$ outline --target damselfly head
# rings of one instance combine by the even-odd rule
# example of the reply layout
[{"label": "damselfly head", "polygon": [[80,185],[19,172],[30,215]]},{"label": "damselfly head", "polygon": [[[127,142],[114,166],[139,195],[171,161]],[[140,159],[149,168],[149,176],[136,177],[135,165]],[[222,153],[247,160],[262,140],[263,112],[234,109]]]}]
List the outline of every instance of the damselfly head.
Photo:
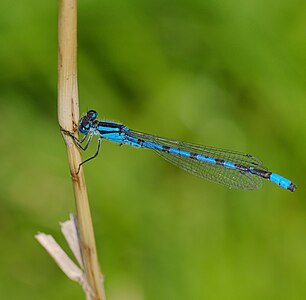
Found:
[{"label": "damselfly head", "polygon": [[89,110],[86,115],[86,116],[89,121],[93,121],[97,118],[98,114],[95,110]]},{"label": "damselfly head", "polygon": [[87,134],[90,130],[93,123],[97,117],[98,113],[97,112],[93,110],[89,110],[86,114],[85,116],[80,119],[78,128],[80,133],[85,134]]}]

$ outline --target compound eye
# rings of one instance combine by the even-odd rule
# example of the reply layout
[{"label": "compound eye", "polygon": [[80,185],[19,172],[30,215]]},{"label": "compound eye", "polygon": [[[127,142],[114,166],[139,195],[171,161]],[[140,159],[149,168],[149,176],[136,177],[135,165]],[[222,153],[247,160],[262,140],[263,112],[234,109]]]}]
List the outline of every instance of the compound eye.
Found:
[{"label": "compound eye", "polygon": [[78,128],[80,133],[85,134],[87,134],[89,132],[90,128],[90,123],[84,118],[82,118],[79,123],[79,127]]},{"label": "compound eye", "polygon": [[87,116],[88,120],[93,121],[97,118],[98,114],[95,110],[90,110],[87,112]]}]

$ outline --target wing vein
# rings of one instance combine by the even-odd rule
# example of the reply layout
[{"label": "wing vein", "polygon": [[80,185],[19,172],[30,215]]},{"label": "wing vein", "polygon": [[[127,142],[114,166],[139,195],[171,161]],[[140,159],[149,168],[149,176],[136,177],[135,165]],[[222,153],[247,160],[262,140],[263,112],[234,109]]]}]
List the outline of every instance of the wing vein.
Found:
[{"label": "wing vein", "polygon": [[[184,170],[209,181],[216,183],[235,189],[259,189],[262,185],[262,179],[255,175],[248,173],[243,173],[237,170],[226,168],[221,165],[212,164],[194,159],[171,154],[163,151],[153,150],[159,155],[166,160]],[[131,138],[135,138],[159,144],[159,145],[181,149],[191,152],[214,158],[225,160],[248,167],[255,167],[265,170],[266,168],[262,166],[262,163],[259,159],[252,155],[234,151],[223,149],[192,144],[173,140],[132,130],[129,130],[127,134],[127,139]]]}]

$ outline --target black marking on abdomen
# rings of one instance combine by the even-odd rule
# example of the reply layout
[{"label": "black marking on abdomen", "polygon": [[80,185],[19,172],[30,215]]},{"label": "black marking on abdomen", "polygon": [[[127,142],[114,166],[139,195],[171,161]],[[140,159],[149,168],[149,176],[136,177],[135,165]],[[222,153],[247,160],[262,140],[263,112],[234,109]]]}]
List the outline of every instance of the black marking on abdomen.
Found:
[{"label": "black marking on abdomen", "polygon": [[273,172],[265,171],[267,170],[262,170],[254,168],[249,168],[250,173],[261,177],[266,179],[270,179],[270,177],[272,173]]},{"label": "black marking on abdomen", "polygon": [[244,174],[247,173],[251,172],[250,171],[250,168],[243,165],[237,164],[235,164],[235,166],[237,169],[239,171]]},{"label": "black marking on abdomen", "polygon": [[140,145],[143,146],[145,142],[144,140],[138,138],[138,140],[137,140]]},{"label": "black marking on abdomen", "polygon": [[224,163],[225,161],[221,159],[217,159],[217,157],[215,160],[217,165],[225,166],[224,165]]},{"label": "black marking on abdomen", "polygon": [[190,158],[195,159],[199,158],[198,157],[198,154],[193,152],[190,152]]},{"label": "black marking on abdomen", "polygon": [[170,147],[168,146],[162,146],[162,151],[169,153],[170,151]]}]

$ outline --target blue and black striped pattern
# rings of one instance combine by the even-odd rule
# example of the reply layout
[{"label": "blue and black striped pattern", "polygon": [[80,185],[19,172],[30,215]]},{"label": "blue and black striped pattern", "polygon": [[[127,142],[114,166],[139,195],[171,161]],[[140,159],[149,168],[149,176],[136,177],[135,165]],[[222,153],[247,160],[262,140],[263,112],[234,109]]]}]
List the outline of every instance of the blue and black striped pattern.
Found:
[{"label": "blue and black striped pattern", "polygon": [[[86,150],[94,134],[98,136],[98,145],[96,154],[85,161],[82,164],[98,155],[102,138],[110,141],[137,147],[151,149],[168,161],[189,172],[210,181],[235,189],[258,189],[262,187],[262,178],[266,179],[273,182],[283,188],[293,192],[297,186],[289,180],[275,173],[268,171],[262,164],[260,160],[252,155],[238,152],[186,143],[173,140],[131,130],[124,125],[112,122],[104,122],[97,120],[97,112],[93,110],[89,110],[85,116],[80,119],[78,130],[85,136],[80,140],[74,138],[81,149]],[[87,139],[85,146],[81,144]]]}]

